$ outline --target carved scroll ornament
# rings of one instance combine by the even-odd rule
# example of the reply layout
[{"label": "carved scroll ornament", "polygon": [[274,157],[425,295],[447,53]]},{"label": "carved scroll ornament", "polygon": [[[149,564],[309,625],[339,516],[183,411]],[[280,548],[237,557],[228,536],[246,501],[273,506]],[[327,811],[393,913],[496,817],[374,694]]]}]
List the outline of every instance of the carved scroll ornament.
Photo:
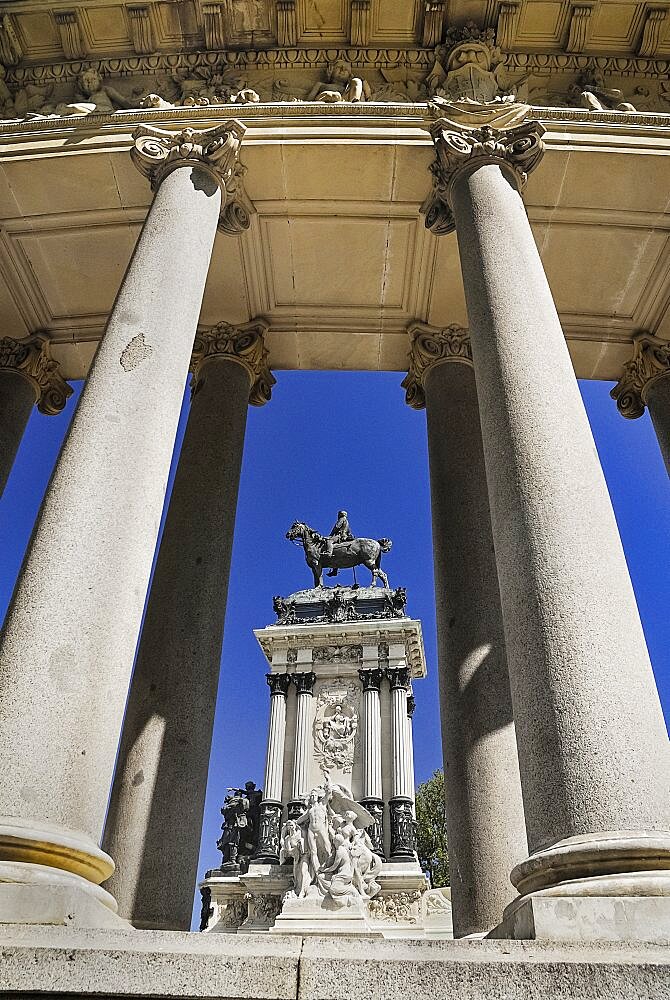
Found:
[{"label": "carved scroll ornament", "polygon": [[16,372],[30,382],[35,392],[37,406],[40,412],[47,415],[56,415],[62,411],[73,390],[60,374],[58,362],[51,358],[48,338],[43,334],[37,334],[19,341],[9,337],[0,337],[0,371]]},{"label": "carved scroll ornament", "polygon": [[451,197],[454,184],[465,173],[470,173],[487,164],[496,164],[502,168],[521,192],[525,188],[528,176],[538,165],[544,153],[542,137],[546,129],[538,122],[532,121],[507,129],[495,129],[488,125],[471,129],[461,128],[449,119],[443,118],[431,123],[430,130],[435,145],[436,157],[430,168],[433,178],[433,190],[421,207],[426,227],[439,236],[454,231],[455,224],[451,208]]},{"label": "carved scroll ornament", "polygon": [[409,371],[400,386],[406,390],[406,403],[413,408],[422,410],[425,406],[425,377],[436,364],[451,362],[463,363],[472,366],[472,357],[469,333],[466,329],[454,324],[442,329],[416,323],[408,327],[408,331],[413,337],[412,344],[409,354]]},{"label": "carved scroll ornament", "polygon": [[643,415],[647,401],[647,394],[651,385],[660,379],[670,375],[670,342],[662,340],[650,334],[642,333],[634,337],[634,350],[632,359],[624,365],[624,372],[621,378],[610,394],[615,401],[619,412],[628,419],[634,419]]},{"label": "carved scroll ornament", "polygon": [[261,319],[235,327],[223,321],[210,329],[196,333],[190,368],[194,375],[193,391],[196,392],[202,366],[207,360],[216,357],[225,357],[245,368],[250,378],[250,390],[249,401],[251,405],[260,406],[270,400],[272,387],[276,381],[267,364],[268,352],[264,342],[264,335],[269,325]]}]

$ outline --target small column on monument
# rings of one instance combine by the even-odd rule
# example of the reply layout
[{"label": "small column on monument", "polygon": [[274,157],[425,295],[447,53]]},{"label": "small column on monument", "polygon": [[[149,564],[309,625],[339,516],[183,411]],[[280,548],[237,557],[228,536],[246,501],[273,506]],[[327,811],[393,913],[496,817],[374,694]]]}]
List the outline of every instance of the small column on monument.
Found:
[{"label": "small column on monument", "polygon": [[633,356],[624,366],[624,374],[610,393],[623,417],[631,419],[640,417],[647,406],[669,476],[670,474],[670,342],[658,338],[648,333],[640,333],[633,338]]},{"label": "small column on monument", "polygon": [[[543,155],[542,126],[531,121],[512,128],[467,128],[443,119],[430,124],[438,160],[432,167],[434,188],[425,223],[437,233],[457,229],[476,380],[530,858],[512,870],[511,880],[522,895],[560,887],[568,895],[670,896],[670,802],[667,789],[670,753],[665,725],[613,511],[561,326],[520,194],[528,174]],[[510,920],[520,904],[507,907]]]},{"label": "small column on monument", "polygon": [[0,895],[5,882],[28,884],[34,900],[34,883],[73,887],[88,894],[86,920],[95,921],[91,908],[117,909],[112,896],[97,886],[113,873],[113,860],[98,847],[104,820],[188,369],[217,227],[233,233],[249,225],[248,213],[238,201],[241,181],[238,155],[244,127],[234,120],[209,131],[172,133],[141,126],[135,132],[131,158],[152,183],[155,195],[125,275],[42,504],[5,623],[0,653],[0,754],[6,766],[6,779],[0,785]]},{"label": "small column on monument", "polygon": [[384,852],[383,823],[384,804],[382,796],[381,727],[381,712],[380,689],[384,674],[381,668],[359,669],[359,677],[363,685],[363,718],[364,733],[363,756],[363,794],[361,803],[375,819],[374,827],[368,828],[375,852],[383,856]]},{"label": "small column on monument", "polygon": [[258,320],[235,327],[223,322],[196,335],[191,361],[192,381],[191,406],[146,609],[127,706],[102,846],[118,866],[107,886],[117,901],[120,914],[141,928],[188,931],[191,920],[220,666],[234,527],[248,406],[267,403],[274,380],[267,366],[266,323]]},{"label": "small column on monument", "polygon": [[0,496],[2,496],[26,427],[32,409],[35,404],[41,413],[51,415],[60,414],[73,390],[60,375],[58,363],[51,358],[48,337],[39,333],[23,339],[0,337]]},{"label": "small column on monument", "polygon": [[[393,795],[389,802],[391,833],[390,861],[416,860],[413,806],[413,791],[410,787],[410,755],[408,746],[407,701],[409,682],[409,670],[406,665],[386,669],[391,691],[391,716],[393,759]],[[394,652],[391,646],[390,655]]]},{"label": "small column on monument", "polygon": [[261,863],[279,864],[279,859],[282,805],[282,796],[286,723],[286,701],[291,677],[288,673],[280,674],[267,673],[266,678],[271,691],[270,704],[270,712],[264,790],[264,797],[260,805],[260,830],[257,850],[254,856],[254,860]]},{"label": "small column on monument", "polygon": [[426,408],[430,473],[436,610],[438,641],[440,710],[445,781],[446,822],[451,862],[451,896],[455,937],[486,933],[500,922],[504,909],[517,895],[509,879],[510,870],[527,856],[525,825],[508,671],[475,380],[468,331],[454,324],[443,329],[415,323],[408,330],[412,338],[408,377],[403,381],[407,403],[415,409]]},{"label": "small column on monument", "polygon": [[294,763],[291,800],[288,804],[288,819],[296,818],[301,815],[304,810],[304,799],[309,791],[309,768],[311,731],[313,711],[313,688],[316,681],[316,674],[312,671],[307,672],[297,672],[291,675],[297,691],[297,704]]}]

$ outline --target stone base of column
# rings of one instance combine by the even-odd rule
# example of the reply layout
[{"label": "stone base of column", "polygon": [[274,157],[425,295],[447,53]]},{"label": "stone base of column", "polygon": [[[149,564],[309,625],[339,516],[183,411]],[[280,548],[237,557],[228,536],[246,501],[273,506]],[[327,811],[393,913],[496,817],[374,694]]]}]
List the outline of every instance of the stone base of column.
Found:
[{"label": "stone base of column", "polygon": [[384,815],[384,803],[382,799],[374,797],[369,797],[360,799],[360,804],[373,816],[375,821],[373,825],[367,828],[367,831],[373,846],[373,849],[380,857],[385,858],[383,821]]},{"label": "stone base of column", "polygon": [[393,862],[399,861],[416,860],[416,832],[412,804],[412,800],[407,797],[398,796],[389,800],[391,835],[391,847],[389,860]]},{"label": "stone base of column", "polygon": [[519,899],[507,907],[501,924],[486,936],[490,939],[586,943],[598,941],[627,942],[650,942],[667,943],[670,938],[670,898],[666,895],[607,896],[603,895],[555,896],[540,893]]},{"label": "stone base of column", "polygon": [[300,817],[305,810],[305,802],[301,799],[295,799],[288,802],[287,807],[287,819],[291,820],[295,820]]},{"label": "stone base of column", "polygon": [[[569,838],[531,856],[512,870],[510,880],[521,896],[544,891],[562,895],[670,895],[670,831],[620,831],[597,833]],[[645,889],[650,877],[659,886],[650,893]],[[570,885],[569,892],[563,892],[563,887]]]},{"label": "stone base of column", "polygon": [[274,800],[263,800],[260,805],[259,834],[258,846],[253,858],[254,862],[273,864],[279,864],[281,822],[283,806],[281,802]]},{"label": "stone base of column", "polygon": [[79,875],[38,864],[0,861],[0,924],[34,924],[88,928],[131,928],[130,923],[118,916],[116,902],[110,893]]}]

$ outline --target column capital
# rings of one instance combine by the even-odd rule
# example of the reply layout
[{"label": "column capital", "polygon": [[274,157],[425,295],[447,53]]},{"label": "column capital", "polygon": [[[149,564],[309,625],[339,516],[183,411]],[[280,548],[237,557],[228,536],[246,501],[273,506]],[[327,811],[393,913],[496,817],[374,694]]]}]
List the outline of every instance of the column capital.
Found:
[{"label": "column capital", "polygon": [[313,688],[317,678],[315,672],[299,672],[291,675],[293,680],[296,685],[298,695],[303,694],[313,694]]},{"label": "column capital", "polygon": [[374,668],[370,669],[362,669],[357,672],[363,685],[363,691],[373,690],[379,692],[384,675],[384,671],[379,668]]},{"label": "column capital", "polygon": [[190,367],[193,377],[193,392],[197,392],[197,385],[203,365],[210,359],[217,357],[223,357],[244,367],[250,379],[250,387],[249,404],[259,407],[270,400],[272,387],[276,381],[267,364],[268,352],[263,337],[270,325],[264,320],[257,319],[249,323],[233,326],[224,322],[196,334]]},{"label": "column capital", "polygon": [[59,373],[59,363],[51,358],[48,336],[38,333],[27,338],[19,340],[9,337],[0,337],[0,371],[15,372],[29,381],[34,390],[39,411],[44,414],[55,415],[61,412],[73,390]]},{"label": "column capital", "polygon": [[670,374],[670,341],[665,341],[645,332],[636,335],[633,339],[633,357],[623,365],[623,374],[617,384],[609,393],[615,401],[619,412],[628,419],[640,418],[645,409],[649,388],[656,382]]},{"label": "column capital", "polygon": [[425,409],[425,377],[435,365],[455,362],[473,366],[469,331],[455,324],[450,325],[445,328],[438,328],[415,322],[408,327],[408,333],[413,338],[409,353],[409,371],[400,386],[406,390],[406,403],[416,409]]},{"label": "column capital", "polygon": [[271,696],[278,695],[287,696],[291,678],[291,675],[287,673],[279,674],[268,673],[266,676],[266,680],[270,688]]},{"label": "column capital", "polygon": [[499,165],[520,192],[524,189],[528,176],[539,164],[545,149],[542,139],[545,129],[538,121],[528,121],[510,128],[495,128],[488,124],[480,127],[467,127],[445,117],[432,122],[429,128],[435,146],[436,158],[430,167],[433,178],[433,188],[421,207],[426,227],[437,235],[444,235],[456,230],[451,205],[451,197],[454,184],[464,174],[470,174],[486,164]]},{"label": "column capital", "polygon": [[390,683],[391,690],[404,688],[407,692],[409,688],[410,679],[409,674],[409,668],[405,666],[404,667],[388,668],[385,671]]},{"label": "column capital", "polygon": [[147,125],[138,126],[132,133],[134,144],[130,151],[131,158],[141,173],[148,178],[155,192],[169,172],[183,166],[198,166],[206,168],[221,190],[222,200],[218,228],[229,235],[238,235],[249,227],[251,206],[244,190],[242,179],[245,169],[239,161],[239,151],[246,128],[239,120],[234,119],[214,128],[200,132],[189,128],[176,132],[170,132]]}]

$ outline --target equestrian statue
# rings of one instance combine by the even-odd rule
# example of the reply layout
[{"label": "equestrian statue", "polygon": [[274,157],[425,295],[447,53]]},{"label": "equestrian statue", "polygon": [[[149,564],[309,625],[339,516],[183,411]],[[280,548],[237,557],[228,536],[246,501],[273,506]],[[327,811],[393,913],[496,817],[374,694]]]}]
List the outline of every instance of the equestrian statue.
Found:
[{"label": "equestrian statue", "polygon": [[329,569],[328,576],[336,576],[340,569],[353,568],[355,581],[355,566],[363,565],[370,570],[374,587],[378,578],[388,590],[389,585],[387,575],[380,569],[381,555],[391,549],[392,543],[388,538],[375,539],[354,537],[350,529],[347,512],[343,510],[338,512],[338,518],[329,535],[324,536],[301,521],[295,521],[287,533],[286,538],[290,541],[302,544],[306,561],[313,574],[315,587],[323,586],[323,569]]}]

